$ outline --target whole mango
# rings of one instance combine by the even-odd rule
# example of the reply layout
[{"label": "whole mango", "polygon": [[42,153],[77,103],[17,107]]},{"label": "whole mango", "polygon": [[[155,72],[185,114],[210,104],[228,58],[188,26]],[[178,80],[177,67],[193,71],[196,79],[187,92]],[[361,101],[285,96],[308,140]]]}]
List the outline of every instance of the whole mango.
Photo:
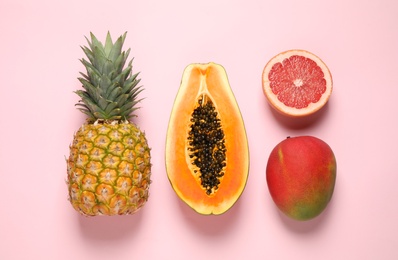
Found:
[{"label": "whole mango", "polygon": [[270,194],[277,207],[286,215],[296,220],[308,220],[317,216],[325,209],[332,197],[336,180],[336,160],[333,152],[329,145],[320,139],[312,136],[299,136],[297,137],[288,137],[277,145],[272,151],[269,157],[266,170],[266,179]]}]

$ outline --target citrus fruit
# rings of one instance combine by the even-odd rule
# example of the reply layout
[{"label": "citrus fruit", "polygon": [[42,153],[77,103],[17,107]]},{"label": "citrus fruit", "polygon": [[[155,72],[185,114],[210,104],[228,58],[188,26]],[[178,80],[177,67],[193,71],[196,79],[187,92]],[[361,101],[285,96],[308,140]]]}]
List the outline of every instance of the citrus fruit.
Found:
[{"label": "citrus fruit", "polygon": [[317,56],[305,50],[288,50],[275,56],[268,62],[264,68],[262,76],[263,91],[270,105],[279,112],[287,116],[298,117],[304,116],[312,114],[322,108],[328,101],[332,91],[332,77],[328,68],[324,62]]}]

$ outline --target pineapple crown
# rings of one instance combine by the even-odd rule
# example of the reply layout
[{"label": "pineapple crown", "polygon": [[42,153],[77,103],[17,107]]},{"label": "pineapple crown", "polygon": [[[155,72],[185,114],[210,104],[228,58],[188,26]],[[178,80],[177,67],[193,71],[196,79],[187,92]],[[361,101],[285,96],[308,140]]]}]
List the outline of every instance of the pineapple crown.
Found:
[{"label": "pineapple crown", "polygon": [[137,86],[141,79],[137,79],[138,73],[132,75],[132,60],[125,66],[130,50],[122,51],[123,45],[127,32],[121,36],[113,43],[109,31],[107,34],[105,46],[91,33],[91,42],[86,38],[89,47],[85,46],[81,47],[88,59],[80,59],[86,70],[86,74],[79,72],[83,76],[78,78],[83,86],[84,90],[77,90],[75,93],[80,96],[81,100],[76,105],[79,110],[87,115],[89,121],[94,122],[98,120],[105,121],[121,121],[128,120],[134,116],[132,112],[139,108],[134,106],[143,99],[137,99],[138,94],[143,90],[142,86]]}]

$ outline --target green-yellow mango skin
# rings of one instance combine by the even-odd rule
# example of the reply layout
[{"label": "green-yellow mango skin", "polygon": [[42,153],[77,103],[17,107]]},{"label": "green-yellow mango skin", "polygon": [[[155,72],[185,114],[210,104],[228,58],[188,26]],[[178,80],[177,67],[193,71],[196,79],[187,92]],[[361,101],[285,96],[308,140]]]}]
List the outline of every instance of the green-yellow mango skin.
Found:
[{"label": "green-yellow mango skin", "polygon": [[312,219],[321,214],[331,200],[334,190],[336,179],[336,170],[337,168],[335,155],[329,145],[320,139],[312,136],[300,136],[296,137],[288,137],[277,145],[272,151],[269,157],[266,170],[266,178],[269,191],[272,198],[278,208],[285,214],[293,219],[303,221]]}]

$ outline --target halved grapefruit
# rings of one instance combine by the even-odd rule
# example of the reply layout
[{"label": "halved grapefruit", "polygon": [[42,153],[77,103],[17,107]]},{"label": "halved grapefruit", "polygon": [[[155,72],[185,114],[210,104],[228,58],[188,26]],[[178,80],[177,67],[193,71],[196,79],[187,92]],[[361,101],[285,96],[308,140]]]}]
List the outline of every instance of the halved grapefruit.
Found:
[{"label": "halved grapefruit", "polygon": [[271,106],[284,115],[295,117],[299,117],[312,114],[322,108],[328,101],[332,91],[333,86],[331,73],[325,63],[317,56],[305,50],[288,50],[277,55],[270,60],[264,68],[262,77],[263,89],[265,95]]}]

